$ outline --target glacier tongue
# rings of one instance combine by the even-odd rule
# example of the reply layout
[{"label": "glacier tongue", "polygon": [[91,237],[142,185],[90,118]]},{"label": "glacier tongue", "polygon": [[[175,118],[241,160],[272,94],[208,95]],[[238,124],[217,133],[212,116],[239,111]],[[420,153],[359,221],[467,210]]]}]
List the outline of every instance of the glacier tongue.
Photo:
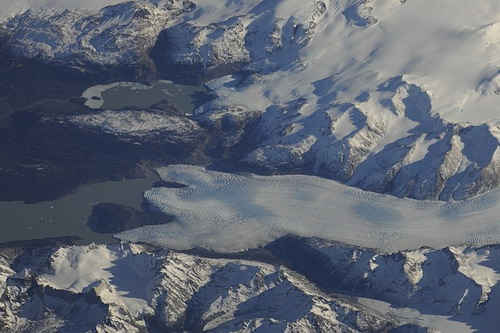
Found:
[{"label": "glacier tongue", "polygon": [[500,242],[500,191],[496,190],[475,198],[450,203],[396,198],[392,196],[367,192],[313,176],[259,176],[251,174],[242,175],[216,172],[195,166],[181,165],[172,165],[157,170],[163,180],[188,185],[182,188],[154,188],[145,192],[144,197],[152,210],[157,210],[177,216],[175,222],[163,225],[148,226],[126,231],[115,236],[121,239],[134,242],[143,242],[180,250],[200,247],[221,252],[234,252],[262,246],[284,235],[298,235],[306,237],[319,237],[358,246],[373,248],[389,252],[426,246],[437,248],[458,244],[484,245]]},{"label": "glacier tongue", "polygon": [[[196,249],[190,254],[138,245],[97,245],[34,250],[9,259],[9,250],[0,249],[0,332],[95,330],[99,332],[143,331],[154,325],[166,330],[202,330],[245,332],[255,330],[284,332],[383,331],[404,324],[417,332],[417,324],[444,331],[456,329],[493,331],[498,328],[499,246],[466,247],[500,242],[500,143],[499,0],[483,0],[480,5],[468,0],[336,0],[314,1],[288,0],[164,0],[138,1],[8,0],[0,4],[0,32],[3,53],[83,72],[134,69],[134,78],[155,77],[159,67],[205,72],[213,98],[200,107],[190,119],[147,110],[96,111],[58,119],[130,140],[154,138],[159,133],[181,142],[190,142],[198,132],[209,132],[223,148],[223,155],[246,144],[239,166],[274,173],[308,173],[334,179],[352,187],[312,176],[268,176],[227,174],[191,166],[171,166],[158,170],[165,180],[187,184],[184,188],[154,188],[144,194],[151,208],[178,216],[174,223],[135,229],[116,235],[123,240],[142,241],[179,250],[201,247],[226,253],[265,246],[274,259],[273,265],[251,260],[206,258]],[[275,263],[282,258],[295,270]],[[209,253],[213,256],[232,258],[230,254]],[[305,239],[286,235],[324,238]],[[365,190],[411,199],[402,199]],[[158,45],[158,55],[150,54]]]}]

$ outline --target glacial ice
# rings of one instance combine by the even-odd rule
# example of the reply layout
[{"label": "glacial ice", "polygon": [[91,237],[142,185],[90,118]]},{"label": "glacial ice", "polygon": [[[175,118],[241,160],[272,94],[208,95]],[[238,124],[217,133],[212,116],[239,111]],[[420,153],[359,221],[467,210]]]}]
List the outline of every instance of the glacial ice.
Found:
[{"label": "glacial ice", "polygon": [[162,179],[189,185],[183,188],[154,188],[144,193],[144,197],[153,209],[176,215],[176,220],[170,224],[143,227],[118,234],[117,238],[128,241],[143,242],[180,250],[201,247],[222,252],[234,252],[265,245],[273,240],[282,236],[291,234],[310,237],[318,237],[357,246],[372,248],[386,252],[425,247],[440,248],[457,244],[483,245],[500,242],[500,191],[496,190],[475,198],[456,202],[420,201],[373,193],[349,187],[333,181],[311,176],[294,175],[274,176],[261,176],[250,174],[230,174],[207,170],[199,166],[173,165],[157,169]]}]

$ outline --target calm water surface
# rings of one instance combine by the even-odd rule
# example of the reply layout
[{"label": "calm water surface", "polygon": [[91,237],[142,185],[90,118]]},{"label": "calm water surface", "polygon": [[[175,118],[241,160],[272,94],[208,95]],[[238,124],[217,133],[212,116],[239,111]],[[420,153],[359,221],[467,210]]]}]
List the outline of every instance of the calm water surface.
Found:
[{"label": "calm water surface", "polygon": [[[0,242],[4,242],[67,236],[77,236],[82,238],[80,245],[93,242],[102,243],[112,240],[111,235],[98,234],[90,230],[86,224],[91,212],[93,205],[103,202],[110,202],[129,206],[141,210],[142,193],[150,188],[159,178],[154,172],[150,171],[146,178],[104,182],[84,186],[74,193],[53,201],[42,202],[34,204],[25,204],[21,202],[0,202]],[[96,95],[90,97],[103,102],[100,109],[118,109],[130,106],[142,108],[146,108],[164,100],[170,100],[180,107],[186,113],[192,113],[198,103],[206,97],[206,89],[201,86],[189,86],[179,85],[166,81],[159,81],[149,85],[137,83],[119,83],[106,86],[96,86]]]},{"label": "calm water surface", "polygon": [[93,205],[102,202],[109,202],[126,205],[141,210],[142,193],[151,188],[154,183],[160,179],[154,172],[149,171],[146,178],[134,179],[128,179],[120,181],[111,181],[83,186],[76,192],[54,201],[48,201],[32,204],[25,204],[21,202],[10,202],[0,201],[0,217],[2,229],[0,233],[0,242],[14,241],[66,236],[77,236],[83,239],[78,244],[87,244],[92,242],[103,243],[112,240],[111,235],[98,234],[90,230],[86,224],[91,212]]},{"label": "calm water surface", "polygon": [[174,84],[167,81],[158,81],[149,86],[140,84],[134,85],[119,85],[105,90],[101,92],[101,97],[103,101],[101,109],[119,109],[127,107],[132,107],[147,108],[166,99],[172,101],[182,109],[186,113],[192,113],[196,106],[196,101],[202,99],[205,95],[207,90],[202,86],[190,86]]}]

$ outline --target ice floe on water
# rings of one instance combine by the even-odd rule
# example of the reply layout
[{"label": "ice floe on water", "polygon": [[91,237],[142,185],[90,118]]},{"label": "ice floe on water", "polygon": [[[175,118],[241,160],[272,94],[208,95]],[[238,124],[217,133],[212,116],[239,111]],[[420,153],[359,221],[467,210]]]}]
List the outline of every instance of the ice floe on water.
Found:
[{"label": "ice floe on water", "polygon": [[121,233],[116,236],[122,240],[146,242],[179,250],[200,247],[223,252],[238,251],[264,245],[281,236],[290,234],[327,239],[389,252],[426,246],[437,248],[464,243],[478,245],[500,242],[500,192],[496,191],[468,200],[453,202],[420,201],[367,192],[346,186],[333,181],[312,176],[294,175],[277,176],[239,175],[206,170],[199,166],[175,165],[157,169],[162,179],[189,185],[183,188],[154,188],[144,193],[145,199],[156,209],[176,216],[176,222],[164,225],[148,226]]}]

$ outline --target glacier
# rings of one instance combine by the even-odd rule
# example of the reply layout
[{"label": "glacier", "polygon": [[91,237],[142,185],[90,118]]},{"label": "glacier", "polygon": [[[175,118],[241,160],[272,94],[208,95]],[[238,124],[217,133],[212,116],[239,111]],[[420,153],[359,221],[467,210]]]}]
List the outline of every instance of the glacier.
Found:
[{"label": "glacier", "polygon": [[231,174],[208,170],[198,166],[173,165],[156,170],[163,180],[188,185],[182,188],[153,188],[143,194],[151,209],[177,216],[175,221],[166,225],[147,226],[117,234],[118,239],[134,242],[143,242],[174,249],[183,250],[200,247],[220,252],[236,252],[265,245],[275,239],[288,235],[323,238],[352,245],[376,249],[385,252],[419,248],[424,246],[439,248],[459,244],[481,245],[500,243],[500,192],[496,191],[471,199],[453,202],[420,201],[367,192],[343,185],[337,182],[312,176],[291,175],[275,176],[260,176],[252,174]]},{"label": "glacier", "polygon": [[[479,4],[465,0],[335,0],[313,1],[287,0],[161,0],[141,1],[11,0],[0,3],[1,51],[37,65],[55,65],[69,71],[119,73],[82,93],[91,110],[66,117],[44,118],[45,122],[68,123],[138,144],[200,141],[232,158],[232,171],[248,170],[270,174],[224,173],[209,167],[174,165],[157,169],[163,180],[188,185],[181,188],[157,187],[143,193],[148,208],[177,216],[174,222],[160,226],[147,226],[117,234],[118,239],[137,243],[37,249],[0,248],[0,331],[18,332],[40,330],[145,331],[153,324],[168,330],[257,331],[381,331],[396,328],[418,331],[425,326],[431,331],[492,331],[498,327],[499,246],[500,240],[500,66],[500,1],[484,0]],[[213,97],[188,117],[143,109],[101,110],[100,91],[116,80],[166,80],[160,68],[185,70],[180,75],[198,73]],[[251,253],[231,253],[255,248],[272,254],[272,264],[252,260]],[[132,78],[123,74],[132,69]]]}]

